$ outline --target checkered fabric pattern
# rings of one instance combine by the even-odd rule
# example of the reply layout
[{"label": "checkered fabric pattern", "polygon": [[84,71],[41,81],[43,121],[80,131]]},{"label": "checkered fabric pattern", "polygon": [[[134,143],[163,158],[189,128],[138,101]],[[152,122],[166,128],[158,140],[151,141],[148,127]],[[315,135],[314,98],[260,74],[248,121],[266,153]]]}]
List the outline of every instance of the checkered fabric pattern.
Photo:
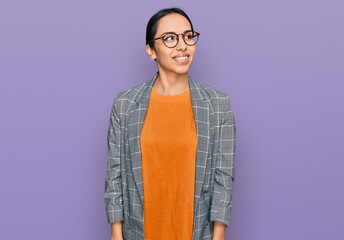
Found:
[{"label": "checkered fabric pattern", "polygon": [[[232,206],[232,185],[235,173],[234,162],[236,143],[236,130],[234,117],[228,95],[203,83],[196,82],[190,76],[188,80],[198,140],[197,144],[194,210],[193,233],[192,240],[212,239],[213,233],[213,221],[217,221],[229,226]],[[144,240],[144,218],[142,170],[141,160],[140,137],[143,124],[147,111],[152,87],[159,73],[159,72],[149,81],[117,94],[113,102],[108,131],[108,152],[107,169],[105,183],[105,203],[108,223],[123,221],[122,230],[124,239],[135,240]]]}]

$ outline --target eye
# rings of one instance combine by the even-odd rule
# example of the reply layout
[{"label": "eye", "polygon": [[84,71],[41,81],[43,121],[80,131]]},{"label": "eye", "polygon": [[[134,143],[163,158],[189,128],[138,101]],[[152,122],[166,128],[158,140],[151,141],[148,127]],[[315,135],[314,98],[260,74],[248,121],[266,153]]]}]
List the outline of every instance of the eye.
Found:
[{"label": "eye", "polygon": [[185,38],[188,39],[193,39],[195,37],[193,33],[194,32],[188,32],[185,34]]},{"label": "eye", "polygon": [[189,33],[188,34],[187,33],[185,37],[188,39],[192,39],[193,37],[193,35]]},{"label": "eye", "polygon": [[172,41],[176,38],[175,37],[173,34],[169,34],[163,37],[164,42],[165,41]]}]

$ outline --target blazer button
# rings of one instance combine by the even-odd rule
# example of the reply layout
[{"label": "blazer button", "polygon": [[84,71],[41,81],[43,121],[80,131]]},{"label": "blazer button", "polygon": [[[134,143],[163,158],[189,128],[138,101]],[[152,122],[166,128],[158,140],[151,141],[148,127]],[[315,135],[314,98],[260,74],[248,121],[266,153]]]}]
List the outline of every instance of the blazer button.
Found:
[{"label": "blazer button", "polygon": [[204,193],[207,193],[208,191],[208,189],[204,189]]},{"label": "blazer button", "polygon": [[207,221],[204,226],[205,228],[208,224],[208,223]]}]

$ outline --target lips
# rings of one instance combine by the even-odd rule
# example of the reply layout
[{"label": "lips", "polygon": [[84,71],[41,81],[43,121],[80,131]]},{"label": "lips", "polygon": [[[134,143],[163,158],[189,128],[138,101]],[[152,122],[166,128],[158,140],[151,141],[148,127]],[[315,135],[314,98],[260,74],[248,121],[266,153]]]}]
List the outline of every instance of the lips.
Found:
[{"label": "lips", "polygon": [[173,57],[176,61],[180,62],[184,62],[188,60],[190,55],[188,54],[180,54],[178,55],[174,57]]},{"label": "lips", "polygon": [[191,55],[187,54],[180,54],[173,57],[174,58],[182,58],[185,57],[183,58],[188,57]]}]

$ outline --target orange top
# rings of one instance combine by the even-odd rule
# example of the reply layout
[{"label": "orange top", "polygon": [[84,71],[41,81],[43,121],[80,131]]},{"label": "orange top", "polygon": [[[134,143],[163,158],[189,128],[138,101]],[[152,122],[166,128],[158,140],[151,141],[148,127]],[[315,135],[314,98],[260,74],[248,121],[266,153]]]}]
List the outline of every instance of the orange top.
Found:
[{"label": "orange top", "polygon": [[152,88],[149,105],[143,127],[141,135],[142,170],[143,178],[144,202],[144,234],[146,240],[192,240],[194,200],[195,172],[197,141],[197,135],[191,101],[190,89],[181,94],[169,96],[159,94]]}]

